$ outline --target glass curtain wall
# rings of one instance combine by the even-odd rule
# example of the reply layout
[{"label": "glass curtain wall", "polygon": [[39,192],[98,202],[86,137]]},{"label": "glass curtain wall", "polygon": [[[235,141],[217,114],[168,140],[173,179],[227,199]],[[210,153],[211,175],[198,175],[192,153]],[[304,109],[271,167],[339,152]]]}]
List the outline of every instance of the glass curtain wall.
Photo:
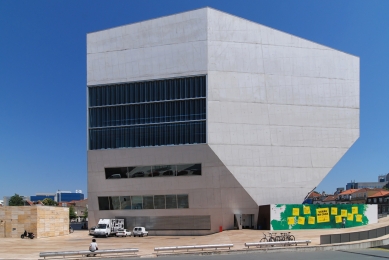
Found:
[{"label": "glass curtain wall", "polygon": [[188,195],[186,194],[181,194],[177,195],[173,194],[171,195],[158,195],[136,196],[120,196],[102,197],[98,197],[99,206],[99,210],[130,210],[153,209],[170,209],[189,208]]},{"label": "glass curtain wall", "polygon": [[192,77],[161,80],[99,86],[88,86],[89,103],[88,105],[89,119],[89,150],[128,147],[139,147],[173,145],[205,143],[206,139],[206,76],[196,76]]}]

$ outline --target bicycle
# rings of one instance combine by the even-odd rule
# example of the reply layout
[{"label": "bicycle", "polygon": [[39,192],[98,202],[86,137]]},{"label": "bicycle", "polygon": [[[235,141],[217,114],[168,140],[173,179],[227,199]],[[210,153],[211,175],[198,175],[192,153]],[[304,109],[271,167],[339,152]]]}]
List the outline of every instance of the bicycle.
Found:
[{"label": "bicycle", "polygon": [[[289,233],[292,233],[290,232],[286,233],[281,233],[280,240],[278,241],[295,241],[295,237]],[[289,245],[291,245],[290,243]]]},{"label": "bicycle", "polygon": [[263,233],[264,237],[260,240],[261,244],[263,242],[268,242],[268,241],[267,237],[265,233]]},{"label": "bicycle", "polygon": [[[274,233],[269,232],[270,238],[269,236],[268,242],[278,242],[279,241],[278,238],[280,236],[276,236],[277,233]],[[274,236],[272,235],[274,234]]]}]

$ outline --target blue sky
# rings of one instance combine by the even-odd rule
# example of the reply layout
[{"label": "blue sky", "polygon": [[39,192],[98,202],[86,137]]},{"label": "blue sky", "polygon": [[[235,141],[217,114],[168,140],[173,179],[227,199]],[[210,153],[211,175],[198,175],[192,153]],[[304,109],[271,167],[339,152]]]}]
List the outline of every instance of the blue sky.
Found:
[{"label": "blue sky", "polygon": [[332,170],[318,187],[320,191],[333,192],[351,180],[362,181],[376,181],[378,175],[388,173],[389,140],[388,136],[389,122],[387,114],[389,110],[389,46],[389,1],[344,1],[340,0],[318,1],[279,1],[275,0],[263,1],[200,1],[164,1],[160,0],[150,1],[78,1],[74,0],[60,1],[0,1],[0,198],[17,193],[23,195],[33,195],[37,192],[54,192],[58,190],[87,190],[86,143],[86,33],[208,6],[360,57],[361,67],[360,96],[360,138]]}]

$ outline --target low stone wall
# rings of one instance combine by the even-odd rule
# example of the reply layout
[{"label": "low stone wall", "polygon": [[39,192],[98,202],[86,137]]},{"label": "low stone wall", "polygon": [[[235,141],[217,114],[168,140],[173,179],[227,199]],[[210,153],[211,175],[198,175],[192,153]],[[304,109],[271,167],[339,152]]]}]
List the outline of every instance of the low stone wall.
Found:
[{"label": "low stone wall", "polygon": [[0,208],[0,238],[19,238],[22,233],[26,230],[35,234],[37,238],[46,237],[51,237],[65,235],[69,234],[69,209],[66,207],[38,206],[9,206]]}]

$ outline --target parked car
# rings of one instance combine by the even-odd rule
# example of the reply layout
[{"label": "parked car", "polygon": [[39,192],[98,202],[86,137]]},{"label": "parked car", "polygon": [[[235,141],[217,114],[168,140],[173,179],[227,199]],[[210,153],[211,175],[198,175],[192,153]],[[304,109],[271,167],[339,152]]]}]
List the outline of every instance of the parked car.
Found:
[{"label": "parked car", "polygon": [[114,174],[109,177],[107,178],[110,179],[120,179],[121,177],[121,175],[119,174]]},{"label": "parked car", "polygon": [[90,228],[89,231],[89,235],[94,235],[94,232],[96,227],[94,226]]},{"label": "parked car", "polygon": [[146,176],[145,175],[143,171],[139,172],[137,172],[132,175],[131,178],[142,177]]},{"label": "parked car", "polygon": [[144,237],[142,236],[148,236],[148,231],[146,231],[144,227],[134,227],[133,232],[134,237],[137,236],[142,237],[140,236]]},{"label": "parked car", "polygon": [[127,229],[118,229],[117,233],[116,231],[116,236],[119,237],[124,237],[131,236],[131,232],[126,230]]}]

